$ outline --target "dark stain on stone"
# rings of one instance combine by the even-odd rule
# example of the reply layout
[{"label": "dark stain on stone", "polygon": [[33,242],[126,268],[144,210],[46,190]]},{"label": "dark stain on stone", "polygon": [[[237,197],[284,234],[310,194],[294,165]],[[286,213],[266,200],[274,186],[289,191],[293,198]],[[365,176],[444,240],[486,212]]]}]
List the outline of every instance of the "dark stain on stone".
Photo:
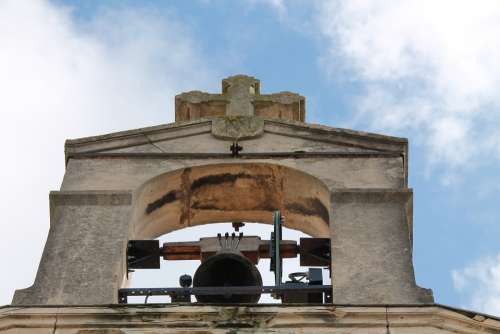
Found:
[{"label": "dark stain on stone", "polygon": [[123,334],[126,333],[118,329],[104,329],[88,330],[82,329],[77,332],[77,334]]},{"label": "dark stain on stone", "polygon": [[[251,174],[243,172],[237,173],[224,173],[204,176],[197,179],[191,184],[191,190],[192,194],[208,189],[216,189],[221,194],[220,198],[214,199],[215,198],[208,199],[202,195],[200,199],[193,202],[190,207],[193,209],[204,210],[218,210],[223,211],[227,210],[236,211],[273,211],[277,209],[277,192],[276,181],[274,175],[260,174]],[[241,198],[227,198],[224,194],[224,189],[219,190],[213,187],[221,186],[229,187],[234,186],[235,182],[240,179],[249,180],[255,183],[253,186],[258,194],[266,197],[258,201],[245,201]],[[243,203],[237,202],[242,200],[244,201]]]},{"label": "dark stain on stone", "polygon": [[202,201],[195,201],[194,203],[193,201],[191,208],[199,210],[209,210],[232,211],[267,211],[271,212],[275,211],[277,207],[272,205],[272,201],[271,203],[267,201],[263,203],[260,203],[254,207],[250,208],[244,208],[236,206],[233,210],[228,210],[227,207],[220,207],[213,203],[205,203]]},{"label": "dark stain on stone", "polygon": [[205,210],[220,210],[222,209],[213,204],[208,203],[204,203],[200,201],[196,201],[192,204],[192,208],[194,209]]},{"label": "dark stain on stone", "polygon": [[277,205],[273,205],[274,201],[266,201],[266,202],[261,204],[263,205],[258,208],[255,208],[255,210],[259,210],[268,211],[274,212],[278,207]]},{"label": "dark stain on stone", "polygon": [[[246,322],[239,320],[234,320],[230,321],[219,321],[215,324],[215,328],[252,328],[256,327],[256,323],[251,321]],[[226,333],[229,334],[237,334],[238,332],[234,329],[233,329]]]},{"label": "dark stain on stone", "polygon": [[326,224],[329,224],[329,211],[327,207],[317,198],[306,198],[303,202],[299,203],[299,202],[292,203],[287,205],[286,209],[292,212],[304,215],[312,215],[320,217]]},{"label": "dark stain on stone", "polygon": [[146,214],[150,214],[156,210],[167,204],[171,203],[177,200],[178,198],[178,193],[176,190],[172,190],[160,198],[149,204],[148,205],[146,209]]},{"label": "dark stain on stone", "polygon": [[222,174],[217,174],[205,176],[198,179],[193,182],[191,186],[191,190],[194,191],[200,188],[211,185],[216,185],[226,183],[234,183],[238,179],[252,179],[265,178],[265,176],[261,175],[252,176],[252,175],[245,173],[232,174],[230,173],[224,173]]},{"label": "dark stain on stone", "polygon": [[181,213],[180,220],[181,224],[190,225],[191,220],[192,216],[191,207],[191,200],[192,194],[190,190],[191,178],[191,168],[189,167],[184,169],[181,175],[181,188],[184,198],[184,203]]}]

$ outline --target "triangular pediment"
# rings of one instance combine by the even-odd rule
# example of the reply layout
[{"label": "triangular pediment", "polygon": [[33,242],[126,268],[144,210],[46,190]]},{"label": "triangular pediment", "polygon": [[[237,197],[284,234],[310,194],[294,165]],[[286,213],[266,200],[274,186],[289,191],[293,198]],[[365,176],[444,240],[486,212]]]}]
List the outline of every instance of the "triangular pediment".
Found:
[{"label": "triangular pediment", "polygon": [[230,154],[229,148],[233,141],[238,141],[239,145],[243,147],[241,154],[315,154],[391,154],[406,155],[407,149],[407,140],[405,139],[343,129],[290,121],[254,118],[237,123],[232,119],[219,118],[199,120],[192,122],[181,122],[97,136],[66,141],[66,159],[83,155],[146,155],[184,154],[188,155],[225,154]]}]

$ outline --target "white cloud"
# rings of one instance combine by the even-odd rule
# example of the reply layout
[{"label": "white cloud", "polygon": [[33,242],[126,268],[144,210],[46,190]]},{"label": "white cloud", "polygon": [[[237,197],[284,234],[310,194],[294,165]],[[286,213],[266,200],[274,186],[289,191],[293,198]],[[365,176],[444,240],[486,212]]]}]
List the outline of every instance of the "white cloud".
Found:
[{"label": "white cloud", "polygon": [[0,2],[0,111],[2,126],[0,133],[2,148],[0,207],[2,214],[2,236],[0,242],[3,268],[9,268],[9,275],[1,276],[0,304],[9,304],[14,288],[27,287],[32,283],[48,229],[48,193],[50,189],[58,189],[64,172],[64,156],[63,145],[65,139],[170,122],[173,118],[173,95],[183,90],[206,87],[207,77],[214,77],[207,70],[207,65],[195,46],[195,42],[183,24],[171,16],[161,16],[148,8],[120,9],[103,9],[86,19],[74,17],[70,9],[59,7],[46,1],[27,1],[5,0]]},{"label": "white cloud", "polygon": [[465,295],[468,299],[467,307],[493,315],[500,315],[500,253],[493,257],[487,257],[480,259],[474,263],[462,269],[452,271],[452,277],[455,289],[460,293]]},{"label": "white cloud", "polygon": [[402,135],[410,134],[427,147],[431,164],[458,169],[472,166],[477,158],[500,158],[500,108],[500,68],[498,60],[500,56],[500,3],[496,0],[469,1],[395,0],[362,0],[342,1],[332,0],[317,3],[317,21],[327,49],[322,59],[331,76],[351,79],[360,84],[366,94],[360,97],[356,106],[358,111],[355,125],[370,125],[375,131],[388,131]]}]

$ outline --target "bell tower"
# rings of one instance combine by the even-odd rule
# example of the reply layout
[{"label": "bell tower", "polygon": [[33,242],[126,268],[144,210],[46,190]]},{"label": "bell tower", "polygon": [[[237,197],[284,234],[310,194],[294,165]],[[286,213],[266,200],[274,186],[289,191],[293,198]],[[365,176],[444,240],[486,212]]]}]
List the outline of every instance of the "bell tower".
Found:
[{"label": "bell tower", "polygon": [[[16,291],[11,306],[3,309],[0,327],[14,329],[13,333],[78,333],[82,334],[153,333],[319,332],[340,333],[452,333],[459,332],[482,333],[500,331],[500,320],[435,304],[431,290],[416,285],[412,258],[413,228],[413,191],[408,186],[408,139],[306,123],[305,97],[289,92],[262,94],[260,80],[246,75],[236,75],[223,79],[221,93],[191,91],[175,96],[175,123],[65,141],[66,172],[60,189],[50,193],[50,230],[33,286]],[[158,267],[164,261],[200,260],[197,272],[180,277],[180,287],[131,289],[126,287],[129,271]],[[156,239],[163,234],[189,227],[222,222],[233,223],[235,233],[159,244]],[[281,276],[283,258],[299,257],[305,281],[288,281]],[[273,225],[273,231],[268,240],[240,233],[238,229],[248,221]],[[169,296],[168,304],[138,305],[128,303],[128,296],[149,296],[155,294]],[[274,285],[263,284],[260,272],[255,266],[261,258],[270,258]],[[281,233],[282,226],[306,232],[310,237],[299,240],[283,240]],[[276,305],[256,305],[261,294],[271,294],[283,303]],[[325,275],[330,275],[331,284],[322,283]]]}]

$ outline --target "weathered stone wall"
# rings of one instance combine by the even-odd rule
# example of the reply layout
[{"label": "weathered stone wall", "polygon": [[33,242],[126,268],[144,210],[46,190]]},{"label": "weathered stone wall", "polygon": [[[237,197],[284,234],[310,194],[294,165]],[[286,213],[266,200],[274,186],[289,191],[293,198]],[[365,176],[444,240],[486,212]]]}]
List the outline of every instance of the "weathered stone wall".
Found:
[{"label": "weathered stone wall", "polygon": [[413,303],[417,302],[428,303],[433,301],[432,291],[418,287],[415,282],[412,259],[412,190],[356,190],[352,189],[344,190],[334,190],[331,196],[332,210],[331,229],[332,261],[332,274],[333,298],[337,304],[376,304]]},{"label": "weathered stone wall", "polygon": [[122,283],[124,271],[125,251],[132,198],[131,193],[118,191],[53,192],[50,197],[51,219],[50,230],[34,284],[29,288],[16,291],[12,304],[104,304],[111,303],[117,300],[117,291]]},{"label": "weathered stone wall", "polygon": [[[285,166],[305,172],[321,180],[330,188],[406,188],[407,170],[406,141],[395,141],[385,137],[379,138],[373,135],[367,141],[361,134],[356,136],[346,130],[337,130],[333,133],[324,127],[314,126],[306,127],[302,124],[277,122],[265,120],[253,121],[246,117],[217,119],[189,124],[180,124],[176,127],[168,126],[145,129],[138,133],[124,132],[111,137],[93,138],[71,141],[66,150],[68,162],[61,190],[83,190],[114,189],[133,190],[157,175],[171,171],[192,166],[226,163],[271,163]],[[238,158],[231,157],[229,148],[235,138],[240,138],[239,145],[243,147]]]},{"label": "weathered stone wall", "polygon": [[155,176],[192,166],[239,163],[243,164],[254,163],[270,163],[295,169],[311,175],[319,179],[327,186],[332,189],[341,188],[389,188],[387,189],[402,188],[404,181],[402,171],[403,161],[401,157],[358,157],[330,158],[320,157],[299,159],[291,157],[259,159],[243,159],[227,157],[220,158],[193,159],[188,157],[183,159],[166,157],[162,159],[153,157],[138,158],[122,156],[116,157],[70,159],[68,163],[61,189],[62,191],[85,190],[105,190],[109,189],[126,190],[134,190]]}]

